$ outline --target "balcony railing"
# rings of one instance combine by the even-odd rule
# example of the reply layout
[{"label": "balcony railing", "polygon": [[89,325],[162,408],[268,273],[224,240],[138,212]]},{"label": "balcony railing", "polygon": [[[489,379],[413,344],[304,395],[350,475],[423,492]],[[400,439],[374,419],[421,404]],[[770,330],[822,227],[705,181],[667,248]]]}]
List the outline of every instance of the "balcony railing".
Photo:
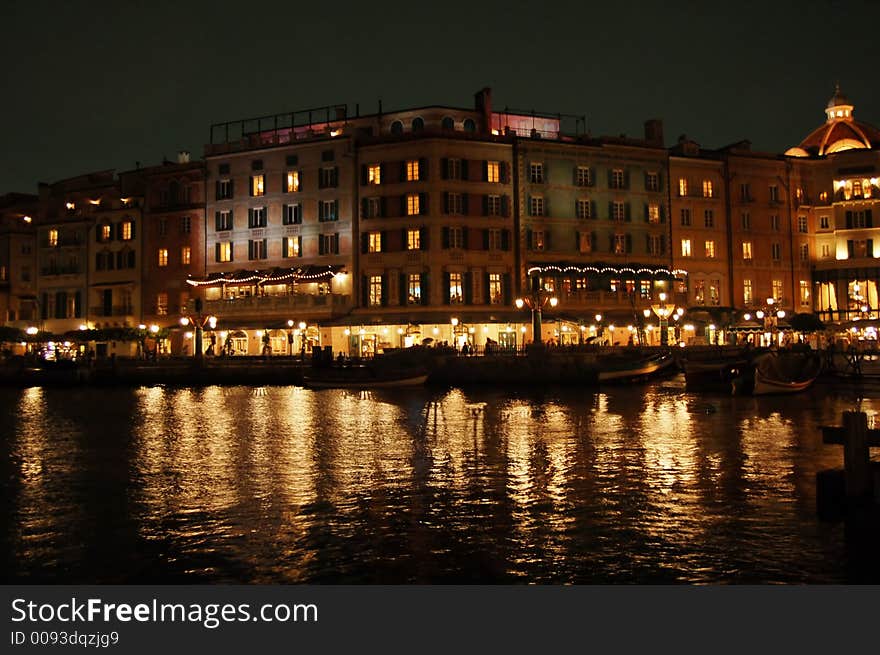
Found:
[{"label": "balcony railing", "polygon": [[41,267],[41,275],[45,276],[60,275],[75,275],[83,273],[82,268],[78,266],[57,266]]},{"label": "balcony railing", "polygon": [[[351,299],[350,295],[334,294],[317,295],[309,294],[249,296],[229,299],[208,300],[203,303],[202,315],[213,314],[220,316],[255,314],[259,315],[268,314],[283,314],[288,315],[292,312],[315,314],[329,316],[342,311],[350,305]],[[191,300],[189,310],[195,311]]]},{"label": "balcony railing", "polygon": [[133,307],[129,305],[126,306],[114,306],[109,308],[102,306],[93,306],[90,310],[90,314],[95,317],[127,316],[133,316]]}]

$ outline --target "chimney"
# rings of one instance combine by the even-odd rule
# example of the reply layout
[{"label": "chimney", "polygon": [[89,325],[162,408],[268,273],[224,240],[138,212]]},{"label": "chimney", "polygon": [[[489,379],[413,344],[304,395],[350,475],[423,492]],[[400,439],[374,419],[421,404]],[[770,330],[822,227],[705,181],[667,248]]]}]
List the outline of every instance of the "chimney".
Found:
[{"label": "chimney", "polygon": [[177,157],[177,164],[185,164],[190,162],[190,151],[179,151]]},{"label": "chimney", "polygon": [[475,110],[481,114],[481,132],[488,133],[491,128],[492,105],[491,98],[492,93],[490,87],[485,87],[475,94]]},{"label": "chimney", "polygon": [[648,144],[659,147],[664,147],[663,126],[662,120],[658,119],[651,119],[644,122],[645,140]]}]

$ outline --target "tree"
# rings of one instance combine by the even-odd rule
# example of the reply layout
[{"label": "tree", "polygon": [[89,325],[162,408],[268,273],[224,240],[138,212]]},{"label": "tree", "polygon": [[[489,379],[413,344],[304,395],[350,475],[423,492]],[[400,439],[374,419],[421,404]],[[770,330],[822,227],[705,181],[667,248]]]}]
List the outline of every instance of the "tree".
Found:
[{"label": "tree", "polygon": [[790,325],[793,331],[804,333],[811,333],[825,330],[825,326],[819,318],[814,313],[797,313],[790,319]]}]

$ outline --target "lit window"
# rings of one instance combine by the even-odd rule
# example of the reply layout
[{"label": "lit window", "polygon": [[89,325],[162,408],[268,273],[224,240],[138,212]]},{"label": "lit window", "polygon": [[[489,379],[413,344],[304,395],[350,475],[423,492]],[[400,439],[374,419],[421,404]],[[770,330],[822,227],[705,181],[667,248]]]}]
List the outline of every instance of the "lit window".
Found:
[{"label": "lit window", "polygon": [[534,163],[534,162],[530,164],[530,182],[540,184],[544,182],[544,168],[542,163]]},{"label": "lit window", "polygon": [[771,256],[774,261],[777,261],[781,260],[781,245],[778,243],[771,243]]},{"label": "lit window", "polygon": [[407,215],[418,215],[420,212],[419,194],[407,194],[406,199]]},{"label": "lit window", "polygon": [[625,203],[620,201],[614,201],[612,204],[612,219],[616,221],[625,221]]},{"label": "lit window", "polygon": [[807,233],[808,229],[807,228],[807,216],[798,216],[798,232],[803,233]]},{"label": "lit window", "polygon": [[407,277],[407,304],[421,304],[421,274],[409,274]]},{"label": "lit window", "polygon": [[580,232],[578,235],[578,249],[581,254],[587,254],[591,253],[593,249],[592,244],[592,237],[591,233],[587,232]]},{"label": "lit window", "polygon": [[488,291],[489,301],[490,304],[501,304],[503,301],[503,296],[502,277],[500,273],[489,273],[489,287]]},{"label": "lit window", "polygon": [[299,171],[294,170],[292,171],[288,171],[286,175],[286,187],[285,189],[287,193],[300,192],[300,175]]},{"label": "lit window", "polygon": [[251,196],[260,196],[264,195],[264,175],[260,174],[261,175],[256,175],[251,178]]},{"label": "lit window", "polygon": [[158,249],[158,267],[164,267],[168,265],[168,249]]},{"label": "lit window", "polygon": [[591,169],[586,166],[578,166],[576,170],[576,182],[578,186],[592,186],[592,176]]},{"label": "lit window", "polygon": [[419,250],[421,246],[421,231],[418,229],[414,229],[412,228],[407,230],[407,250]]},{"label": "lit window", "polygon": [[367,184],[377,185],[381,184],[381,166],[378,164],[368,165],[367,173],[368,171],[367,180]]},{"label": "lit window", "polygon": [[183,246],[181,249],[181,261],[182,265],[189,265],[191,262],[191,246]]},{"label": "lit window", "polygon": [[744,305],[749,306],[753,302],[752,281],[749,279],[743,279],[743,299]]},{"label": "lit window", "polygon": [[301,256],[301,250],[300,245],[301,237],[296,236],[284,237],[284,256],[289,257],[297,257]]},{"label": "lit window", "polygon": [[490,182],[496,183],[500,181],[500,163],[497,161],[487,161],[487,181]]},{"label": "lit window", "polygon": [[544,198],[541,196],[531,196],[530,201],[530,215],[535,216],[544,216]]},{"label": "lit window", "polygon": [[705,242],[705,254],[706,258],[715,258],[715,242],[711,240]]},{"label": "lit window", "polygon": [[463,295],[462,291],[463,285],[463,275],[460,273],[449,273],[449,294],[450,304],[459,304],[463,303]]},{"label": "lit window", "polygon": [[799,289],[800,305],[804,307],[810,307],[810,289],[809,282],[805,280],[801,280],[799,283]]},{"label": "lit window", "polygon": [[678,188],[679,189],[678,194],[680,196],[687,196],[688,190],[688,184],[686,178],[680,178]]},{"label": "lit window", "polygon": [[703,196],[706,198],[710,198],[714,197],[714,193],[713,182],[710,180],[703,180],[702,184],[703,188]]},{"label": "lit window", "polygon": [[625,182],[625,178],[623,169],[613,169],[611,179],[611,188],[618,189],[624,188]]},{"label": "lit window", "polygon": [[232,242],[223,242],[217,244],[217,262],[231,262],[233,249],[232,248]]},{"label": "lit window", "polygon": [[583,219],[592,218],[592,210],[591,203],[589,199],[578,199],[576,202],[576,216]]},{"label": "lit window", "polygon": [[752,243],[745,240],[742,244],[742,252],[744,260],[752,260]]},{"label": "lit window", "polygon": [[615,254],[622,254],[626,253],[627,249],[627,242],[626,235],[618,234],[614,236],[614,241],[613,248]]},{"label": "lit window", "polygon": [[772,295],[775,300],[779,301],[783,296],[783,281],[780,279],[773,279],[772,282]]},{"label": "lit window", "polygon": [[381,232],[370,232],[368,235],[368,253],[378,253],[382,251],[382,243]]},{"label": "lit window", "polygon": [[369,277],[369,306],[381,306],[383,297],[383,281],[381,275],[374,275]]},{"label": "lit window", "polygon": [[59,235],[58,230],[54,229],[50,229],[48,232],[48,247],[57,247],[59,242]]},{"label": "lit window", "polygon": [[132,224],[129,220],[121,223],[121,240],[132,240]]},{"label": "lit window", "polygon": [[538,251],[543,251],[545,248],[545,232],[542,230],[534,230],[532,234],[532,249]]},{"label": "lit window", "polygon": [[420,179],[419,162],[418,160],[408,160],[406,163],[406,177],[407,181],[417,181]]},{"label": "lit window", "polygon": [[111,238],[111,229],[112,231],[111,225],[107,224],[101,226],[101,241],[109,241]]},{"label": "lit window", "polygon": [[684,257],[691,257],[691,243],[690,239],[681,239],[681,255]]},{"label": "lit window", "polygon": [[650,223],[659,223],[660,217],[660,211],[659,204],[655,203],[650,203],[648,206],[648,218]]},{"label": "lit window", "polygon": [[168,311],[168,293],[157,293],[156,314],[159,315],[167,315]]},{"label": "lit window", "polygon": [[654,172],[648,172],[646,176],[646,190],[651,191],[659,191],[659,177],[658,173]]}]

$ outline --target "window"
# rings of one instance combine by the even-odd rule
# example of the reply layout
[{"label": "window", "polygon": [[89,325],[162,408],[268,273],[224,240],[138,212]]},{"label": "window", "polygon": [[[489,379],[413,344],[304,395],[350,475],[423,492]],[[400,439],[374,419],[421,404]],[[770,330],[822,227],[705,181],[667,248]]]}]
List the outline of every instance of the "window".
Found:
[{"label": "window", "polygon": [[639,297],[643,299],[651,299],[651,289],[652,283],[648,280],[639,280]]},{"label": "window", "polygon": [[588,232],[578,232],[578,249],[581,254],[588,254],[593,251],[592,234]]},{"label": "window", "polygon": [[377,164],[372,164],[367,167],[367,184],[373,185],[377,185],[381,184],[381,165]]},{"label": "window", "polygon": [[301,191],[300,175],[300,171],[296,170],[291,170],[286,172],[285,189],[285,193],[292,193]]},{"label": "window", "polygon": [[487,195],[487,214],[490,216],[500,216],[502,212],[501,203],[501,195]]},{"label": "window", "polygon": [[780,279],[773,279],[772,282],[772,297],[778,302],[783,296],[783,281]]},{"label": "window", "polygon": [[464,239],[463,228],[459,227],[451,227],[448,232],[449,236],[449,248],[454,249],[463,249]]},{"label": "window", "polygon": [[375,218],[381,216],[381,212],[382,202],[380,198],[376,197],[364,199],[363,208],[364,218]]},{"label": "window", "polygon": [[[488,249],[493,251],[502,250],[502,233],[500,229],[488,229]],[[543,237],[543,231],[542,234]]]},{"label": "window", "polygon": [[709,288],[709,300],[710,304],[716,306],[720,304],[720,280],[714,279],[710,281]]},{"label": "window", "polygon": [[779,189],[777,185],[769,185],[769,196],[770,202],[779,202]]},{"label": "window", "polygon": [[302,224],[302,203],[295,203],[293,204],[287,204],[283,206],[282,224],[285,225]]},{"label": "window", "polygon": [[157,315],[168,315],[168,293],[157,293],[156,312]]},{"label": "window", "polygon": [[659,191],[659,177],[658,173],[654,172],[648,172],[646,175],[646,191]]},{"label": "window", "polygon": [[544,251],[546,243],[546,238],[544,230],[534,230],[532,233],[532,249],[536,251]]},{"label": "window", "polygon": [[752,260],[752,243],[745,240],[742,244],[742,248],[743,260]]},{"label": "window", "polygon": [[121,240],[131,240],[133,236],[133,225],[131,221],[124,221],[120,223],[120,236]]},{"label": "window", "polygon": [[622,234],[617,234],[613,236],[613,252],[616,254],[622,254],[626,252],[626,246],[627,244],[626,235]]},{"label": "window", "polygon": [[625,177],[623,169],[612,169],[611,174],[611,182],[610,187],[614,189],[621,189],[625,188]]},{"label": "window", "polygon": [[714,198],[714,193],[713,182],[707,179],[702,181],[702,185],[703,197],[708,198]]},{"label": "window", "polygon": [[743,279],[743,301],[744,305],[748,306],[752,304],[753,298],[752,281],[749,279]]},{"label": "window", "polygon": [[820,229],[829,229],[830,225],[830,221],[828,216],[820,216],[819,221],[819,225]]},{"label": "window", "polygon": [[648,221],[651,223],[659,223],[660,219],[660,208],[658,203],[649,203],[647,208],[648,216]]},{"label": "window", "polygon": [[263,228],[267,226],[267,207],[248,208],[248,228]]},{"label": "window", "polygon": [[625,203],[620,201],[612,201],[612,214],[611,218],[615,221],[621,222],[625,220]]},{"label": "window", "polygon": [[450,158],[446,160],[446,178],[448,179],[457,180],[462,178],[462,173],[463,169],[462,164],[462,160],[457,158]]},{"label": "window", "polygon": [[771,256],[773,260],[777,262],[781,260],[781,244],[777,243],[771,243]]},{"label": "window", "polygon": [[500,162],[496,161],[487,161],[487,181],[489,182],[496,183],[500,181]]},{"label": "window", "polygon": [[709,228],[714,228],[714,209],[706,209],[704,212],[704,227]]},{"label": "window", "polygon": [[750,230],[751,221],[750,220],[750,214],[747,212],[743,212],[741,215],[741,224],[743,230]]},{"label": "window", "polygon": [[476,125],[473,119],[468,118],[464,120],[463,125],[464,131],[469,132],[475,132],[476,128]]},{"label": "window", "polygon": [[453,215],[461,215],[463,212],[463,201],[461,193],[454,192],[446,193],[446,213]]},{"label": "window", "polygon": [[231,210],[225,210],[216,212],[215,219],[215,227],[216,231],[228,231],[233,229],[233,215]]},{"label": "window", "polygon": [[324,162],[331,162],[335,160],[335,154],[334,150],[330,149],[331,150],[326,150],[322,151],[321,156],[321,160]]},{"label": "window", "polygon": [[163,248],[158,250],[158,267],[166,267],[168,264],[168,250]]},{"label": "window", "polygon": [[301,240],[302,236],[289,236],[282,239],[282,257],[298,257],[302,256]]},{"label": "window", "polygon": [[752,200],[751,196],[750,187],[749,183],[741,183],[740,186],[740,193],[741,201],[746,202]]},{"label": "window", "polygon": [[688,182],[686,178],[680,178],[678,182],[678,194],[681,198],[688,195]]},{"label": "window", "polygon": [[862,182],[857,180],[852,182],[852,192],[853,196],[858,197],[862,196]]},{"label": "window", "polygon": [[821,251],[822,258],[830,258],[831,256],[831,249],[829,244],[822,244]]},{"label": "window", "polygon": [[407,279],[407,304],[421,304],[421,274],[408,274]]},{"label": "window", "polygon": [[407,194],[406,199],[406,211],[407,215],[411,216],[420,214],[420,209],[419,194]]},{"label": "window", "polygon": [[463,277],[462,273],[449,273],[449,294],[450,304],[463,304]]},{"label": "window", "polygon": [[319,222],[338,221],[338,200],[322,200],[318,202],[319,215],[318,218]]},{"label": "window", "polygon": [[488,295],[490,304],[501,304],[503,301],[503,296],[502,277],[500,273],[490,273],[489,276]]},{"label": "window", "polygon": [[258,171],[263,170],[263,161],[261,160],[253,160],[251,164],[251,167],[253,171]]},{"label": "window", "polygon": [[715,250],[715,243],[712,239],[705,242],[705,258],[715,258],[716,255]]},{"label": "window", "polygon": [[179,225],[181,234],[191,234],[191,216],[181,216]]},{"label": "window", "polygon": [[805,280],[799,280],[799,291],[800,305],[803,307],[810,307],[810,289],[809,282]]},{"label": "window", "polygon": [[695,304],[701,305],[705,305],[705,281],[701,279],[696,279],[694,285],[694,300]]},{"label": "window", "polygon": [[531,162],[530,167],[530,183],[540,184],[544,183],[544,168],[542,163]]},{"label": "window", "polygon": [[421,117],[417,117],[413,119],[411,124],[411,128],[413,132],[421,132],[424,128],[424,121]]},{"label": "window", "polygon": [[217,182],[217,200],[230,199],[233,197],[233,184],[231,179],[222,179]]},{"label": "window", "polygon": [[339,254],[339,236],[337,232],[332,234],[325,234],[319,235],[319,255],[335,254]]},{"label": "window", "polygon": [[872,214],[871,208],[866,210],[852,211],[845,211],[845,223],[846,229],[856,229],[869,228],[873,227]]},{"label": "window", "polygon": [[338,186],[338,167],[324,167],[319,170],[319,189],[328,188],[334,188]]},{"label": "window", "polygon": [[369,232],[368,235],[368,253],[378,253],[382,251],[382,238],[381,232]]},{"label": "window", "polygon": [[647,248],[648,254],[654,255],[658,255],[662,254],[662,235],[649,235],[647,239]]},{"label": "window", "polygon": [[100,237],[101,241],[107,241],[111,240],[112,236],[112,226],[108,224],[100,225]]},{"label": "window", "polygon": [[535,216],[544,216],[544,198],[541,196],[531,196],[530,201],[530,215]]},{"label": "window", "polygon": [[681,257],[690,257],[692,253],[691,248],[691,239],[681,239]]},{"label": "window", "polygon": [[420,179],[419,160],[407,160],[406,163],[406,181],[417,181]]},{"label": "window", "polygon": [[421,250],[421,230],[416,228],[408,228],[407,231],[407,250]]},{"label": "window", "polygon": [[251,196],[260,196],[264,195],[265,189],[264,184],[264,180],[265,176],[261,174],[259,175],[255,175],[251,177]]},{"label": "window", "polygon": [[181,249],[181,265],[191,265],[191,255],[192,251],[190,246],[183,246]]},{"label": "window", "polygon": [[576,171],[576,182],[577,186],[585,187],[586,186],[592,186],[593,182],[592,177],[592,172],[590,168],[586,166],[577,166]]},{"label": "window", "polygon": [[398,120],[393,122],[390,127],[391,134],[396,135],[401,135],[403,132],[403,126],[402,122]]},{"label": "window", "polygon": [[578,199],[576,202],[576,214],[577,218],[585,219],[592,218],[592,211],[591,204],[590,200],[586,199]]},{"label": "window", "polygon": [[681,211],[681,226],[691,226],[691,210],[688,208],[682,208]]},{"label": "window", "polygon": [[381,275],[374,275],[369,277],[369,306],[381,306],[383,297],[383,281]]},{"label": "window", "polygon": [[267,239],[257,239],[255,240],[249,240],[248,244],[249,256],[249,260],[259,260],[267,258]]},{"label": "window", "polygon": [[59,244],[59,234],[58,230],[54,229],[50,229],[48,232],[48,238],[47,242],[49,247],[57,247]]},{"label": "window", "polygon": [[454,118],[447,116],[442,119],[441,124],[441,128],[444,130],[454,130]]},{"label": "window", "polygon": [[779,231],[780,227],[779,216],[777,215],[770,215],[770,229],[773,231]]},{"label": "window", "polygon": [[799,248],[799,252],[800,260],[803,264],[809,261],[809,248],[808,244],[801,244]]},{"label": "window", "polygon": [[218,263],[231,262],[233,254],[233,246],[232,242],[221,242],[216,244],[216,249],[215,258]]}]

